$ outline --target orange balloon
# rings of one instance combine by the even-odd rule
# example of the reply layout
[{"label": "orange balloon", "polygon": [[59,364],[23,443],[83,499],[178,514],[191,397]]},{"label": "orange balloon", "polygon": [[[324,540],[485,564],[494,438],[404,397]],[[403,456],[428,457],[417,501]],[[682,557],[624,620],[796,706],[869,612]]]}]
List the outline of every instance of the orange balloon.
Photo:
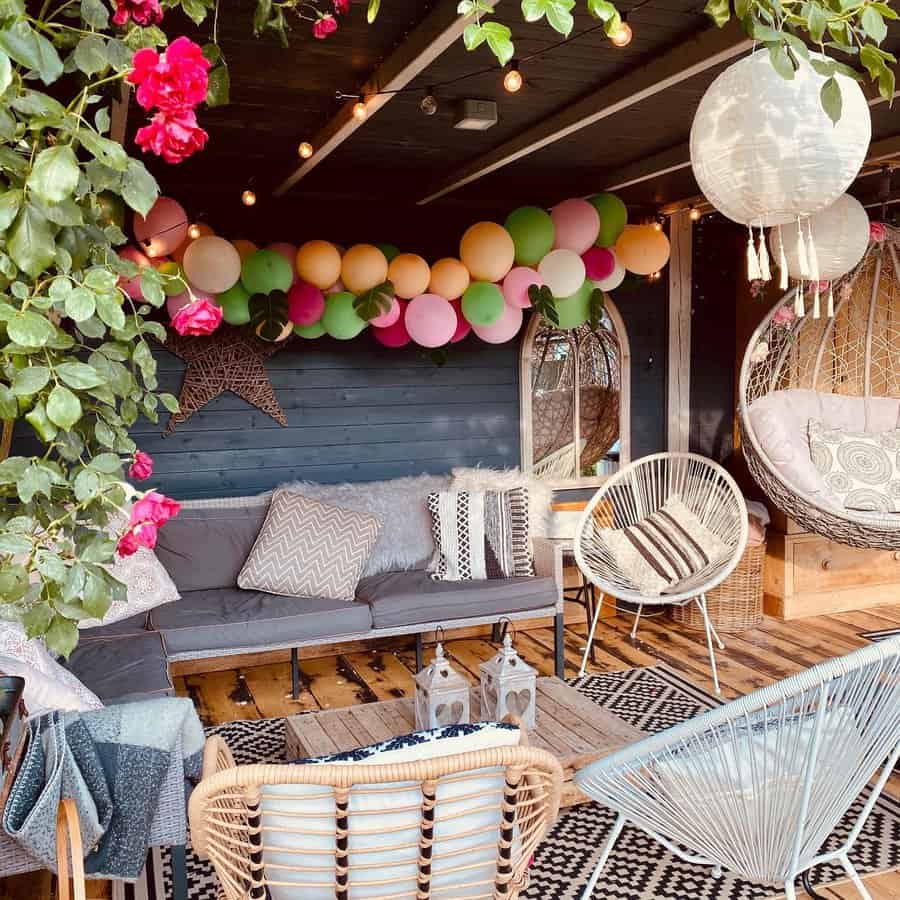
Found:
[{"label": "orange balloon", "polygon": [[444,258],[437,261],[431,268],[431,278],[428,288],[428,292],[440,295],[448,299],[455,299],[461,297],[470,284],[470,273],[460,260],[453,258]]},{"label": "orange balloon", "polygon": [[390,262],[388,270],[388,278],[393,284],[396,296],[402,299],[411,299],[425,292],[428,288],[431,272],[426,260],[420,256],[410,253],[401,253]]},{"label": "orange balloon", "polygon": [[210,236],[214,236],[215,232],[210,226],[201,222],[190,224],[188,231],[188,235],[184,242],[171,254],[173,260],[181,265],[183,260],[184,254],[188,247],[195,240],[201,237]]},{"label": "orange balloon", "polygon": [[665,234],[652,226],[653,225],[627,225],[617,240],[614,249],[617,260],[630,272],[640,275],[649,275],[660,270],[668,263],[670,255],[670,244]]},{"label": "orange balloon", "polygon": [[322,240],[314,240],[305,243],[299,248],[296,257],[296,268],[300,278],[319,289],[324,290],[332,286],[340,278],[342,265],[341,256],[337,248],[332,243]]},{"label": "orange balloon", "polygon": [[464,234],[460,243],[460,258],[474,280],[490,282],[501,281],[512,267],[515,255],[515,247],[511,236],[501,225],[491,222],[480,222],[470,227]]},{"label": "orange balloon", "polygon": [[237,239],[232,242],[242,261],[248,256],[257,250],[259,248],[253,242],[243,239]]},{"label": "orange balloon", "polygon": [[356,244],[346,251],[341,262],[340,277],[348,291],[357,294],[365,292],[387,280],[388,264],[384,254],[376,247],[370,244]]}]

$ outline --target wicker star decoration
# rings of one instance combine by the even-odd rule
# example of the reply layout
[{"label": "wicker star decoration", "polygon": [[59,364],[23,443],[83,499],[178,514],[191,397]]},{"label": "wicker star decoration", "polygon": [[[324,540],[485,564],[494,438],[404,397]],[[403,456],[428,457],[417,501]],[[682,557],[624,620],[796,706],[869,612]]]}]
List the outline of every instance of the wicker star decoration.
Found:
[{"label": "wicker star decoration", "polygon": [[170,416],[165,432],[170,435],[176,427],[225,391],[230,391],[285,426],[287,419],[276,397],[264,365],[265,359],[282,350],[288,342],[266,342],[239,328],[222,324],[212,336],[192,337],[170,333],[163,347],[187,363],[179,399],[180,411]]}]

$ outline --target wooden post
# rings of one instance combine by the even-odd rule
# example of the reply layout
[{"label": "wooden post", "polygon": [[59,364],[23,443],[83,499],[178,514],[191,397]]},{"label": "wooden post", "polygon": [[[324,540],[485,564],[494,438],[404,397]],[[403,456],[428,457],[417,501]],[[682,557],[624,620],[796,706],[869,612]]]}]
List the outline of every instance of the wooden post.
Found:
[{"label": "wooden post", "polygon": [[689,448],[690,420],[691,293],[692,277],[692,223],[689,210],[685,209],[673,214],[670,218],[669,307],[667,403],[667,449],[672,452],[687,452]]}]

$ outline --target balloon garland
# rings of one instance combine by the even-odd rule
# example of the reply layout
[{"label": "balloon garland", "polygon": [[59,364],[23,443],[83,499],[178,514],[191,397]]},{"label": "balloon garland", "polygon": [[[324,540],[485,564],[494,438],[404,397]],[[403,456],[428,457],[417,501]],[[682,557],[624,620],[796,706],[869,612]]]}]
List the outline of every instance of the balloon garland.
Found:
[{"label": "balloon garland", "polygon": [[[627,225],[627,208],[617,196],[605,192],[586,199],[572,198],[547,211],[530,205],[512,211],[503,225],[488,221],[475,223],[461,236],[458,258],[446,257],[431,265],[422,257],[388,244],[357,244],[345,250],[326,240],[309,240],[298,247],[283,241],[261,248],[246,240],[228,241],[200,223],[189,226],[184,208],[171,198],[161,197],[145,217],[135,217],[134,233],[140,248],[126,247],[119,254],[139,267],[154,266],[160,274],[172,324],[182,334],[210,334],[221,320],[232,326],[249,326],[257,337],[277,343],[293,334],[309,340],[326,335],[348,341],[367,330],[385,347],[401,347],[411,343],[433,350],[461,340],[471,332],[489,344],[512,340],[522,327],[525,310],[536,306],[562,328],[573,328],[589,320],[593,294],[617,289],[628,271],[643,276],[660,270],[669,260],[669,243],[664,233],[650,225]],[[132,298],[142,300],[140,274],[122,283]]]}]

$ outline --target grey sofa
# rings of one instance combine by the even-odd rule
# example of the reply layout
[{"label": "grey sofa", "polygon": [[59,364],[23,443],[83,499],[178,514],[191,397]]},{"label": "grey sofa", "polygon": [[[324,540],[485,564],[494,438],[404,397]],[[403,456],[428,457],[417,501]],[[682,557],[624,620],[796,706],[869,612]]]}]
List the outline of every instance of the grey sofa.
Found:
[{"label": "grey sofa", "polygon": [[534,538],[535,577],[453,583],[432,581],[423,568],[372,574],[361,579],[354,602],[280,596],[237,588],[237,577],[266,515],[266,498],[240,498],[188,506],[160,532],[157,554],[178,588],[182,598],[121,622],[85,630],[67,665],[105,704],[173,692],[167,665],[171,662],[290,648],[294,697],[299,695],[298,648],[399,635],[416,635],[417,667],[422,666],[422,634],[439,626],[445,629],[527,618],[553,617],[555,628],[555,671],[560,678],[564,673],[563,634],[563,569],[561,548],[547,539]]}]

